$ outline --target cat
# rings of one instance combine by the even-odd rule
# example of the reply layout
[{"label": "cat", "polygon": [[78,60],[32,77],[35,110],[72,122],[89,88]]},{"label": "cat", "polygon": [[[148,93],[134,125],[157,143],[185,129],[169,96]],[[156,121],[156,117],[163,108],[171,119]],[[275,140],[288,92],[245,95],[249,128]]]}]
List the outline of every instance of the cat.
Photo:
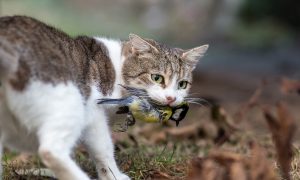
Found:
[{"label": "cat", "polygon": [[20,16],[0,17],[0,143],[1,156],[4,147],[21,152],[37,153],[45,165],[52,170],[58,179],[67,180],[89,180],[88,175],[82,171],[71,157],[72,150],[79,141],[84,144],[96,164],[99,179],[112,179],[125,180],[130,178],[118,169],[114,156],[114,150],[108,123],[108,111],[111,107],[97,105],[96,100],[100,98],[119,98],[123,95],[121,84],[146,90],[150,98],[162,104],[173,106],[180,104],[187,95],[192,83],[192,72],[198,61],[208,49],[208,44],[188,50],[184,50],[177,48],[170,48],[153,40],[140,37],[131,33],[128,40],[123,41],[97,37],[80,36],[73,38],[63,32],[30,17]]}]

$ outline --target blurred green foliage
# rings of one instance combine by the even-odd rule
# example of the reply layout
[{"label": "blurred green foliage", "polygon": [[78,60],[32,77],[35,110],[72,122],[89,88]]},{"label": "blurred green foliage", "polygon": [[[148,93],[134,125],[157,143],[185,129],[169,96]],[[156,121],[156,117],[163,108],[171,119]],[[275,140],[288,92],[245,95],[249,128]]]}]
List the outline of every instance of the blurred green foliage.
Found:
[{"label": "blurred green foliage", "polygon": [[240,10],[240,16],[242,19],[244,21],[252,23],[259,21],[264,21],[269,20],[290,27],[291,29],[300,30],[300,1],[298,0],[245,0]]}]

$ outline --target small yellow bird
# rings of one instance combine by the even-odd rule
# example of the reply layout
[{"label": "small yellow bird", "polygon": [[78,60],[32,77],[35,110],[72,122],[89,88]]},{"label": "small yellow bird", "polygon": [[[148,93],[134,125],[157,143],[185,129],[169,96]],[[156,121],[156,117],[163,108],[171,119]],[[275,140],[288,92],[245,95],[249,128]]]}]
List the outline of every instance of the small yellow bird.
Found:
[{"label": "small yellow bird", "polygon": [[188,111],[189,107],[187,102],[183,102],[183,103],[176,107],[164,106],[153,103],[147,98],[145,98],[144,90],[128,87],[122,87],[126,88],[132,95],[124,98],[116,99],[112,99],[108,98],[98,99],[98,104],[115,104],[120,105],[119,110],[115,113],[120,114],[127,113],[127,120],[129,123],[129,125],[133,125],[135,122],[135,120],[140,120],[140,121],[153,123],[158,122],[163,123],[169,121],[167,120],[172,120],[176,122],[176,126],[178,126],[180,121],[183,120]]}]

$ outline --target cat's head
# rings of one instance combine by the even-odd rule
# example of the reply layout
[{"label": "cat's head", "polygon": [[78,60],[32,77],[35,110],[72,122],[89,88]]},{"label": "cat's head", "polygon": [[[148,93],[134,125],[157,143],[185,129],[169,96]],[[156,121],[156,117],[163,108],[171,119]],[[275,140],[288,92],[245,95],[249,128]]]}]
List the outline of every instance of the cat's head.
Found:
[{"label": "cat's head", "polygon": [[137,88],[145,89],[151,99],[161,104],[173,106],[179,105],[187,95],[192,83],[192,72],[195,68],[199,60],[208,49],[208,45],[205,45],[188,50],[184,50],[177,48],[170,48],[153,40],[145,39],[133,34],[129,34],[129,41],[124,43],[123,50],[123,55],[125,58],[123,66],[122,73],[125,85]]}]

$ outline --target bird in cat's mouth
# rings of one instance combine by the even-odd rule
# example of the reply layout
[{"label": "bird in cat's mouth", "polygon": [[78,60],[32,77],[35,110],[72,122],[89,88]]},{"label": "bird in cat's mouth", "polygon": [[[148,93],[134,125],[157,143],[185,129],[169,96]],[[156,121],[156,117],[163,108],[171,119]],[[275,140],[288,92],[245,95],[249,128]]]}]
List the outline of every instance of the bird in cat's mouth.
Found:
[{"label": "bird in cat's mouth", "polygon": [[98,104],[115,104],[120,105],[119,110],[115,113],[120,114],[127,114],[126,125],[130,126],[135,124],[135,120],[139,120],[145,122],[162,122],[160,123],[166,122],[170,120],[175,121],[177,127],[180,122],[184,119],[189,109],[189,103],[202,104],[207,102],[200,98],[193,98],[187,97],[183,102],[176,106],[172,107],[168,105],[164,105],[150,98],[145,90],[122,85],[120,85],[129,93],[128,97],[116,99],[106,98],[98,99]]}]

